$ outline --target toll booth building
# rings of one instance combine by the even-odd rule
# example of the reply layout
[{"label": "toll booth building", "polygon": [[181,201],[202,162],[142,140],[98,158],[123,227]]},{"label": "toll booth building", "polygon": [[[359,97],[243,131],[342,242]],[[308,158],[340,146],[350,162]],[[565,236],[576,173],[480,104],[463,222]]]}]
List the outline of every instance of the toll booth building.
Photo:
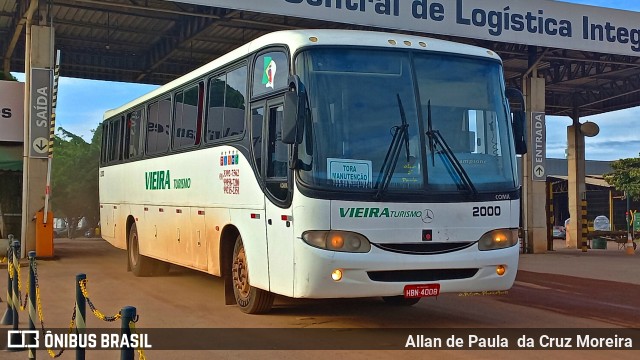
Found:
[{"label": "toll booth building", "polygon": [[13,234],[16,238],[20,239],[21,222],[22,166],[22,157],[23,147],[21,143],[4,142],[0,141],[0,238],[7,238],[8,234]]},{"label": "toll booth building", "polygon": [[[621,230],[626,230],[626,219],[627,203],[623,192],[617,190],[605,181],[603,175],[612,171],[609,161],[587,161],[585,163],[585,174],[587,209],[587,219],[589,227],[589,231],[593,231],[593,221],[598,216],[606,216],[610,221],[612,231]],[[565,221],[569,218],[568,199],[568,184],[567,163],[566,159],[547,159],[548,174],[547,181],[547,189],[552,189],[552,198],[548,199],[548,204],[553,204],[553,226],[563,226]],[[640,201],[631,200],[631,210],[640,210]]]}]

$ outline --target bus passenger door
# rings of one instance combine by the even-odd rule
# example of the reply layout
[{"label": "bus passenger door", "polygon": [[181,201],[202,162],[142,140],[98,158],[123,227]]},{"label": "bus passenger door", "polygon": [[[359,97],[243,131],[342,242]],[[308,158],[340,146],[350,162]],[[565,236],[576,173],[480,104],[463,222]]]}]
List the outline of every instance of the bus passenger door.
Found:
[{"label": "bus passenger door", "polygon": [[267,102],[267,114],[264,124],[263,132],[265,141],[263,145],[264,153],[263,176],[266,190],[265,195],[265,205],[270,285],[270,290],[284,295],[293,296],[293,273],[294,269],[293,262],[293,240],[292,211],[290,205],[289,176],[288,162],[289,154],[288,145],[282,142],[281,130],[284,106],[282,97]]}]

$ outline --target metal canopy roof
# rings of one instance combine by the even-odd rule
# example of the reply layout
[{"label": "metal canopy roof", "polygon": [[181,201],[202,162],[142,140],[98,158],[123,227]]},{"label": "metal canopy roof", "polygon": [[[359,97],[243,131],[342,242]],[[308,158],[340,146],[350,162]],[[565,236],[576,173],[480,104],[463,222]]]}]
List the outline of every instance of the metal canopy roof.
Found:
[{"label": "metal canopy roof", "polygon": [[[282,29],[311,28],[335,28],[381,30],[367,27],[235,10],[217,7],[210,7],[158,0],[41,0],[34,16],[34,24],[54,24],[56,35],[56,48],[62,51],[61,75],[67,77],[156,84],[163,84],[196,68],[263,34]],[[537,63],[539,76],[546,78],[546,112],[550,115],[571,115],[577,105],[580,117],[640,106],[640,57],[636,57],[521,45],[424,34],[411,33],[478,45],[496,51],[503,58],[507,82],[511,85],[519,85],[530,64]],[[25,34],[16,35],[29,5],[33,0],[0,0],[0,47],[3,58],[10,56],[11,71],[24,72]],[[11,41],[15,36],[18,40],[12,52]]]}]

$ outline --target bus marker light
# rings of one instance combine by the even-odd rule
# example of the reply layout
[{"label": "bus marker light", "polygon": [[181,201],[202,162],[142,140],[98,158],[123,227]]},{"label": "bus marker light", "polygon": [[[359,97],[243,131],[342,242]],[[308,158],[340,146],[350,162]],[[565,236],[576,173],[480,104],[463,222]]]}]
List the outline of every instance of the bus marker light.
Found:
[{"label": "bus marker light", "polygon": [[406,46],[410,46],[413,44],[409,41],[405,40],[404,43]]},{"label": "bus marker light", "polygon": [[200,210],[199,212],[198,210],[198,215],[205,215],[205,211]]},{"label": "bus marker light", "polygon": [[164,209],[163,208],[159,208],[159,212],[164,212]]},{"label": "bus marker light", "polygon": [[253,213],[250,215],[251,219],[260,219],[260,214]]},{"label": "bus marker light", "polygon": [[340,269],[336,269],[332,272],[331,276],[334,281],[339,281],[342,279],[343,275],[342,270]]},{"label": "bus marker light", "polygon": [[502,276],[504,275],[506,271],[506,267],[503,265],[499,265],[496,267],[496,271],[497,275]]},{"label": "bus marker light", "polygon": [[282,221],[292,221],[292,216],[284,215],[282,215],[281,218]]},{"label": "bus marker light", "polygon": [[176,213],[182,213],[182,210],[180,209],[176,209]]},{"label": "bus marker light", "polygon": [[309,38],[310,41],[314,43],[317,42],[318,42],[318,38],[313,36]]},{"label": "bus marker light", "polygon": [[343,237],[338,234],[334,234],[331,238],[331,246],[336,249],[341,249],[344,245],[344,241]]},{"label": "bus marker light", "polygon": [[145,206],[144,211],[148,211],[149,209],[150,208],[146,207]]}]

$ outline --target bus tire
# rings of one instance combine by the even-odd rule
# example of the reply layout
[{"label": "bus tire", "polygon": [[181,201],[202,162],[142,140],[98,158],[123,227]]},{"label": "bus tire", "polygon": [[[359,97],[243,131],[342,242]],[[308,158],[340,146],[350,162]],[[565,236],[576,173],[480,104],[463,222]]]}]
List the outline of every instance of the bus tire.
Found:
[{"label": "bus tire", "polygon": [[398,296],[384,296],[382,297],[383,301],[390,305],[397,306],[412,306],[416,304],[420,301],[420,298],[405,298],[404,296],[400,295]]},{"label": "bus tire", "polygon": [[154,263],[153,259],[144,256],[139,253],[139,242],[138,237],[137,228],[135,223],[133,223],[129,231],[128,242],[128,256],[129,266],[134,275],[140,277],[149,276],[153,274],[154,267]]},{"label": "bus tire", "polygon": [[231,276],[232,276],[233,288],[235,299],[241,311],[248,314],[259,314],[269,312],[273,304],[274,298],[273,294],[267,291],[251,286],[249,282],[248,263],[245,251],[241,237],[238,236],[234,246]]}]

